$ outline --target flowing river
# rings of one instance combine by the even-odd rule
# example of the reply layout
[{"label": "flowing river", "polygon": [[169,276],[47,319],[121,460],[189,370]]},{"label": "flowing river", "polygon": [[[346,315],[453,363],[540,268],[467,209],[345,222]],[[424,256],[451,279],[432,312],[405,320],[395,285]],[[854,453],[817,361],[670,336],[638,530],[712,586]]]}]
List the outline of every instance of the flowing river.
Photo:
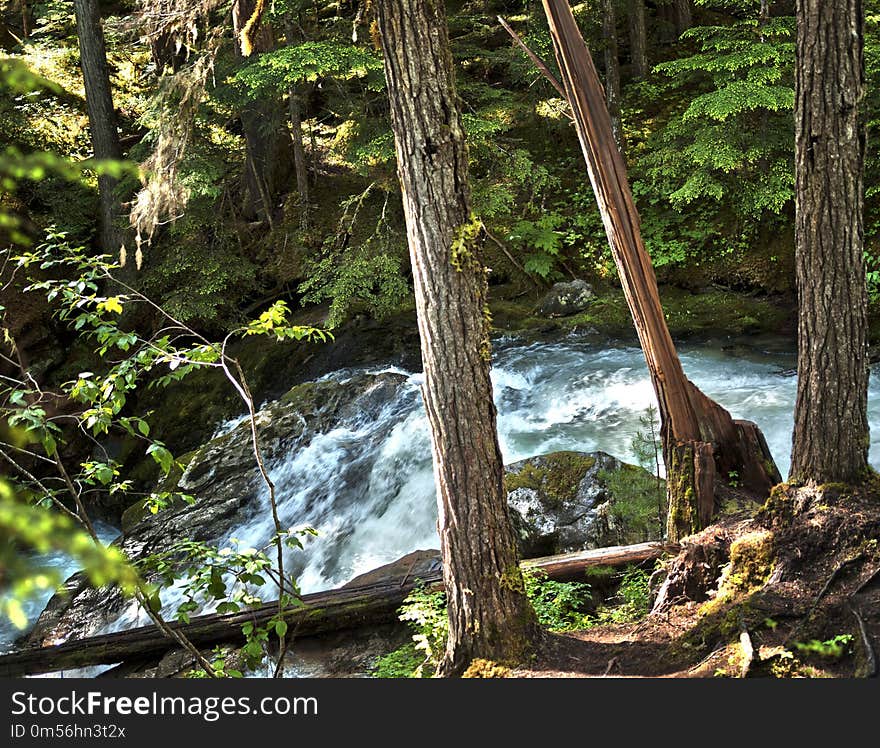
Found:
[{"label": "flowing river", "polygon": [[[320,534],[307,542],[305,551],[293,553],[289,563],[304,593],[330,588],[416,549],[438,547],[434,490],[428,425],[419,390],[422,374],[409,374],[380,414],[356,418],[316,438],[273,467],[271,475],[277,486],[282,525],[308,524]],[[632,442],[649,407],[657,404],[640,348],[632,347],[598,347],[574,337],[560,342],[524,345],[513,340],[496,342],[493,375],[500,441],[505,463],[557,450],[604,451],[629,462],[636,462]],[[716,347],[680,347],[685,373],[706,393],[726,407],[734,417],[755,420],[762,429],[783,476],[788,472],[796,386],[795,355],[778,341],[764,349],[740,347],[727,352]],[[270,537],[272,527],[268,511],[230,535],[244,544],[258,547]],[[880,376],[872,375],[870,421],[875,434],[880,432]],[[880,439],[871,450],[872,464],[880,467]],[[328,375],[343,381],[352,371]]]},{"label": "flowing river", "polygon": [[[296,575],[303,593],[332,587],[416,549],[438,547],[435,501],[428,426],[418,389],[423,376],[391,369],[406,376],[379,412],[356,416],[298,448],[270,469],[277,488],[282,525],[312,525],[320,535],[306,542],[305,551],[292,551],[288,568]],[[604,451],[630,462],[637,461],[631,444],[647,408],[656,403],[641,350],[635,347],[600,347],[575,336],[558,342],[526,344],[513,340],[496,340],[493,371],[500,443],[506,463],[557,450]],[[794,354],[786,345],[771,341],[766,345],[722,349],[708,345],[679,347],[685,372],[694,383],[738,418],[750,418],[761,427],[783,476],[787,475],[796,386]],[[260,547],[272,534],[271,516],[267,510],[220,541],[236,538],[242,545]],[[880,376],[875,370],[871,376],[869,412],[872,433],[880,435]],[[0,651],[8,647],[15,634],[0,622]],[[143,616],[122,616],[113,629],[146,622]],[[871,464],[880,468],[880,438],[871,447]],[[67,574],[74,570],[67,559],[46,559]],[[342,381],[356,373],[352,370],[336,372],[326,377]],[[46,604],[46,598],[32,601],[28,613],[35,614]],[[175,594],[162,597],[170,612]]]}]

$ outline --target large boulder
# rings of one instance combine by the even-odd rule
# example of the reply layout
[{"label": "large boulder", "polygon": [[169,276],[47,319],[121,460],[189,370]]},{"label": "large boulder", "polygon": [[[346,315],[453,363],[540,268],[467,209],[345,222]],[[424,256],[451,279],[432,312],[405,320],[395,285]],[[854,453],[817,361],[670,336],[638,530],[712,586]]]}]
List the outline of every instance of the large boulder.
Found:
[{"label": "large boulder", "polygon": [[631,484],[651,485],[654,477],[642,468],[625,463],[606,453],[599,451],[589,453],[562,451],[522,460],[506,466],[504,481],[513,524],[518,537],[520,554],[524,559],[615,545],[623,541],[646,540],[651,538],[634,538],[613,508],[616,499],[608,484],[616,479]]},{"label": "large boulder", "polygon": [[[194,504],[179,503],[153,516],[138,503],[124,513],[124,533],[119,543],[128,557],[135,560],[166,551],[184,538],[213,544],[264,509],[265,491],[253,456],[249,422],[243,421],[226,433],[211,440],[190,455],[185,470],[170,481],[181,491],[196,497]],[[313,437],[353,418],[377,417],[384,406],[395,397],[404,375],[388,372],[379,374],[359,373],[346,380],[321,380],[296,386],[280,399],[260,410],[256,419],[259,440],[265,458],[270,463],[310,441]],[[142,625],[149,622],[143,613],[135,619],[133,605],[115,589],[92,589],[83,574],[76,574],[65,583],[65,592],[52,598],[27,638],[27,645],[39,645],[92,635],[116,621],[116,625]]]},{"label": "large boulder", "polygon": [[570,282],[555,283],[539,303],[536,312],[544,316],[555,317],[564,317],[573,315],[583,311],[590,305],[595,297],[592,287],[585,280],[577,279]]}]

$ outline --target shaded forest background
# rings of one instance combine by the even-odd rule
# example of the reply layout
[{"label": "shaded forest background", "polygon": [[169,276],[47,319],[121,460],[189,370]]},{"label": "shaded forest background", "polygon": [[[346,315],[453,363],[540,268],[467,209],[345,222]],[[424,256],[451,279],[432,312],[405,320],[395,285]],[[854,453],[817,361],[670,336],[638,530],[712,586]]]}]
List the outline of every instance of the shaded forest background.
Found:
[{"label": "shaded forest background", "polygon": [[[330,327],[362,313],[377,319],[412,305],[410,277],[380,53],[363,3],[280,0],[270,5],[253,53],[244,58],[235,42],[228,4],[206,1],[177,17],[178,29],[156,33],[163,3],[100,2],[121,144],[125,159],[144,165],[145,188],[132,172],[119,186],[120,231],[133,207],[142,239],[135,284],[179,319],[211,334],[224,331],[279,297],[298,305],[324,304]],[[620,135],[643,224],[644,238],[661,282],[697,291],[713,284],[753,294],[793,297],[793,107],[794,23],[792,2],[595,2],[575,4],[575,15],[609,86],[620,80]],[[563,101],[508,36],[495,17],[502,13],[530,47],[555,67],[541,5],[533,2],[448,2],[450,32],[471,157],[474,208],[495,241],[486,242],[491,284],[510,296],[577,275],[613,286],[615,270]],[[91,154],[75,24],[68,2],[28,3],[3,2],[0,35],[7,71],[22,65],[49,81],[47,88],[1,99],[0,134],[19,153],[46,150],[80,161]],[[45,179],[6,185],[1,199],[22,221],[16,230],[38,241],[49,226],[75,244],[99,245],[97,178],[75,186],[49,173]],[[879,163],[872,148],[866,166],[866,250],[872,308],[880,299],[880,225],[878,221]],[[868,1],[866,35],[869,142],[880,118],[878,8]],[[19,315],[21,344],[27,348],[46,326]],[[640,9],[645,14],[644,50],[635,20]],[[129,258],[136,256],[133,230],[125,243]]]}]

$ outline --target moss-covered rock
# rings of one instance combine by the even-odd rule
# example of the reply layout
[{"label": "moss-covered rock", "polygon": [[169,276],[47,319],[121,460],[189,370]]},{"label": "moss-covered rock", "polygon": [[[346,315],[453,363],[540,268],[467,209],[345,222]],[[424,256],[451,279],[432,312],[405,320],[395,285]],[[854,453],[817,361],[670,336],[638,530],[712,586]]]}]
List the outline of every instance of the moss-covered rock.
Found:
[{"label": "moss-covered rock", "polygon": [[650,478],[650,474],[641,468],[627,464],[603,452],[584,453],[565,451],[539,456],[513,463],[505,467],[504,483],[512,518],[519,542],[521,557],[528,558],[612,545],[619,541],[621,528],[615,525],[613,513],[609,509],[615,498],[609,488],[609,476],[622,474]]},{"label": "moss-covered rock", "polygon": [[[184,539],[215,544],[234,528],[242,525],[263,507],[265,489],[254,458],[249,421],[243,421],[226,433],[208,441],[190,455],[183,470],[158,486],[159,490],[178,491],[195,497],[193,504],[178,502],[154,515],[137,504],[127,510],[121,548],[130,559],[137,561],[152,554],[165,552]],[[256,423],[263,456],[269,462],[308,442],[314,434],[328,431],[352,416],[367,417],[378,412],[395,394],[405,376],[389,373],[377,374],[359,374],[344,382],[329,380],[298,385],[280,399],[269,404],[257,414]],[[30,634],[29,641],[36,644],[87,636],[115,619],[128,604],[117,588],[95,589],[86,584],[82,575],[75,575],[68,583],[69,595],[54,597]]]},{"label": "moss-covered rock", "polygon": [[[747,295],[720,288],[710,287],[694,291],[675,286],[662,286],[660,290],[661,301],[671,334],[676,339],[719,336],[727,338],[764,333],[777,333],[792,326],[795,318],[793,304],[782,304],[770,298]],[[544,333],[561,332],[590,332],[601,338],[635,338],[635,331],[630,312],[622,291],[618,286],[597,286],[588,306],[580,312],[566,316],[556,316],[536,311],[537,293],[533,292],[514,298],[504,298],[504,289],[495,289],[490,305],[496,332]]]}]

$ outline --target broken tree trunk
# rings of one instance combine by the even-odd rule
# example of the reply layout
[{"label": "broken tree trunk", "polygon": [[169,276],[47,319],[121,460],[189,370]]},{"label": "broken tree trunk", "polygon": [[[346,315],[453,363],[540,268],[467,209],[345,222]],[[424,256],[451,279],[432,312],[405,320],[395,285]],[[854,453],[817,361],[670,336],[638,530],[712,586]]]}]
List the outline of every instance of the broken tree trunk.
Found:
[{"label": "broken tree trunk", "polygon": [[627,178],[625,164],[616,145],[602,87],[590,54],[566,0],[543,0],[558,62],[590,178],[612,252],[659,403],[664,456],[667,468],[668,537],[673,543],[709,524],[715,508],[714,480],[726,481],[734,474],[740,486],[762,500],[781,478],[760,429],[749,421],[734,421],[728,412],[705,395],[686,378],[666,323],[653,268],[641,238],[639,217]]},{"label": "broken tree trunk", "polygon": [[[429,574],[388,578],[376,583],[321,592],[302,596],[301,604],[287,609],[285,614],[291,639],[333,631],[396,621],[398,608],[419,583],[438,590],[443,589],[442,573],[439,569]],[[152,624],[120,632],[73,640],[58,645],[30,648],[0,656],[0,677],[14,677],[98,665],[145,659],[162,655],[176,645]],[[522,561],[522,569],[544,572],[548,578],[556,580],[582,578],[586,569],[598,566],[618,566],[656,559],[667,553],[677,552],[678,546],[657,542],[651,542],[628,546],[617,546]],[[180,631],[198,647],[208,647],[218,643],[245,642],[240,627],[250,621],[260,626],[278,613],[277,602],[270,602],[243,612],[223,615],[210,614],[193,617],[188,624],[169,623],[169,627]]]}]

